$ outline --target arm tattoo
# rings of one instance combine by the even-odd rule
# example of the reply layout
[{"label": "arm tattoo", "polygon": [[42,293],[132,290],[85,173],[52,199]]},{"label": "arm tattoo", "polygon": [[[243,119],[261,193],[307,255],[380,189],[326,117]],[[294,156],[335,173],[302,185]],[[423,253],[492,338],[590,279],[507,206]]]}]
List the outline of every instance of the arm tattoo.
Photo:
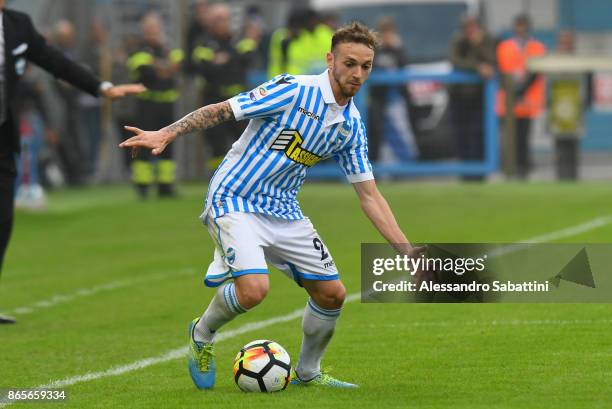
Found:
[{"label": "arm tattoo", "polygon": [[165,130],[176,136],[178,136],[195,131],[207,129],[227,121],[236,119],[228,101],[225,101],[220,103],[207,105],[197,110],[192,112],[174,123],[166,127]]}]

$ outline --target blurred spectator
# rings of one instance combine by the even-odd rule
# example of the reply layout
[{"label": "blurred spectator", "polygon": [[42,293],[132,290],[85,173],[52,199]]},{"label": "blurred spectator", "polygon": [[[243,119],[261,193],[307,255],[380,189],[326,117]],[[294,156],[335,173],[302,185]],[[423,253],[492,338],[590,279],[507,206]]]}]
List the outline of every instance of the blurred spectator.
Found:
[{"label": "blurred spectator", "polygon": [[209,6],[207,0],[198,0],[194,5],[192,18],[188,26],[186,42],[184,67],[188,73],[193,74],[196,70],[193,64],[193,53],[198,44],[206,43],[208,35],[210,20]]},{"label": "blurred spectator", "polygon": [[322,22],[321,18],[313,9],[298,9],[291,12],[288,21],[287,29],[282,28],[276,31],[272,36],[269,55],[268,76],[272,77],[282,73],[290,72],[294,74],[307,74],[316,73],[324,69],[325,54],[329,51],[333,32],[331,28]]},{"label": "blurred spectator", "polygon": [[[78,101],[80,92],[74,87],[63,81],[54,82],[57,92],[63,104],[63,121],[58,130],[60,135],[58,149],[59,157],[66,181],[70,185],[80,185],[85,182],[86,168],[84,161],[85,153],[84,144],[85,146],[84,136],[80,133],[79,105]],[[76,43],[75,30],[73,24],[66,20],[61,20],[55,23],[53,34],[53,43],[64,55],[68,60],[76,61]]]},{"label": "blurred spectator", "polygon": [[[252,37],[246,37],[237,42],[233,42],[233,35],[231,30],[230,11],[229,7],[223,4],[216,4],[209,7],[210,19],[209,34],[205,42],[196,46],[193,53],[195,71],[204,78],[205,82],[203,104],[206,105],[223,101],[245,90],[246,86],[247,74],[252,56],[258,46],[259,34],[256,30],[250,30],[246,33]],[[206,131],[205,136],[212,156],[208,162],[208,167],[211,172],[217,168],[222,159],[233,143],[241,134],[246,125],[242,122],[230,121]]]},{"label": "blurred spectator", "polygon": [[573,30],[565,29],[559,32],[557,39],[557,52],[564,54],[573,54],[575,51],[575,34]]},{"label": "blurred spectator", "polygon": [[325,56],[330,50],[331,39],[333,35],[331,28],[322,22],[321,17],[318,13],[311,9],[304,10],[304,19],[305,25],[294,45],[295,54],[289,56],[296,61],[296,65],[303,70],[302,72],[306,74],[319,73],[325,69]]},{"label": "blurred spectator", "polygon": [[[84,137],[80,142],[84,142],[83,151],[86,160],[85,169],[86,174],[90,179],[94,176],[97,169],[100,145],[102,134],[101,101],[93,96],[81,93],[78,98],[81,127]],[[106,50],[108,45],[107,40],[108,34],[102,22],[98,19],[94,19],[91,24],[89,32],[89,41],[85,50],[80,60],[94,73],[98,76],[104,78],[102,74],[102,66],[109,57]]]},{"label": "blurred spectator", "polygon": [[[171,50],[166,45],[165,33],[161,17],[155,13],[147,13],[142,20],[142,43],[139,49],[129,57],[127,64],[133,79],[141,82],[149,89],[138,96],[136,126],[146,130],[159,129],[174,121],[174,105],[179,96],[177,79],[183,54],[182,50],[175,49]],[[154,169],[154,159],[148,151],[144,150],[132,162],[132,180],[135,185],[139,197],[143,199],[147,198],[151,186],[156,180],[158,187],[158,193],[160,197],[175,197],[176,166],[173,156],[173,149],[166,149],[155,161],[157,165],[157,173]]]},{"label": "blurred spectator", "polygon": [[334,32],[340,27],[340,18],[338,14],[333,12],[329,12],[322,14],[320,18],[321,22],[327,26]]},{"label": "blurred spectator", "polygon": [[[451,87],[451,112],[456,144],[459,158],[465,161],[480,161],[484,159],[483,102],[483,84],[456,84]],[[453,39],[450,51],[450,59],[454,69],[472,71],[481,76],[484,81],[491,79],[495,74],[496,58],[495,41],[483,28],[475,16],[467,15],[462,20],[460,33]],[[483,180],[484,175],[465,176],[463,180]]]},{"label": "blurred spectator", "polygon": [[[556,155],[555,162],[557,175],[560,180],[575,180],[579,177],[580,162],[579,143],[585,108],[593,105],[593,90],[594,72],[589,72],[582,75],[566,76],[552,76],[547,79],[550,89],[548,101],[548,116],[547,120],[548,130],[554,137]],[[563,28],[557,35],[556,53],[563,55],[573,55],[576,51],[575,34],[573,30]]]},{"label": "blurred spectator", "polygon": [[[409,113],[410,99],[406,86],[371,85],[370,92],[368,126],[368,149],[370,160],[377,161],[381,159],[381,149],[385,140],[385,135],[398,133],[390,128],[391,122],[397,123],[389,111],[390,105],[400,105],[403,123],[409,124]],[[394,71],[402,69],[409,63],[393,17],[383,17],[378,22],[377,27],[380,37],[380,44],[376,52],[373,70],[377,72]],[[396,137],[394,145],[396,154],[405,146]],[[412,129],[408,130],[410,141],[413,145],[413,138]],[[415,154],[412,153],[402,159],[408,160]]]},{"label": "blurred spectator", "polygon": [[265,23],[258,6],[250,6],[247,11],[242,35],[238,46],[251,48],[251,46],[254,46],[251,57],[249,62],[250,70],[256,70],[258,71],[265,70],[268,64],[268,58],[270,39],[270,33],[266,32],[265,27]]},{"label": "blurred spectator", "polygon": [[[130,80],[130,71],[126,64],[127,59],[138,50],[141,44],[140,37],[135,35],[125,35],[121,40],[118,48],[112,51],[111,62],[112,67],[111,69],[113,82],[118,83],[126,82]],[[137,114],[139,102],[137,98],[125,98],[115,102],[112,106],[112,124],[118,132],[121,142],[131,134],[123,128],[125,124],[135,124],[137,121]],[[124,170],[130,168],[131,164],[131,153],[127,150],[121,150],[123,160]]]},{"label": "blurred spectator", "polygon": [[31,67],[28,67],[22,79],[16,98],[19,104],[18,109],[20,113],[20,131],[21,151],[18,162],[15,204],[17,208],[23,208],[33,210],[43,210],[46,206],[46,198],[40,181],[39,166],[40,153],[45,143],[46,134],[52,142],[56,142],[57,134],[48,129],[48,113],[43,100],[44,88],[41,81],[33,75]]},{"label": "blurred spectator", "polygon": [[[531,37],[531,21],[527,15],[519,15],[514,21],[514,36],[500,43],[497,49],[497,58],[500,72],[513,78],[513,92],[516,98],[514,113],[516,120],[516,169],[518,178],[525,179],[528,175],[530,166],[529,143],[529,136],[532,120],[540,115],[544,108],[545,98],[545,84],[544,79],[541,75],[531,74],[527,71],[526,63],[529,58],[544,55],[546,52],[545,45]],[[502,116],[506,113],[505,100],[505,94],[507,90],[503,90],[498,97],[498,114]]]},{"label": "blurred spectator", "polygon": [[299,71],[297,67],[290,66],[289,52],[289,48],[292,41],[297,38],[301,31],[303,25],[302,16],[294,10],[289,16],[286,27],[282,27],[274,31],[270,39],[268,65],[268,77],[271,78],[282,73]]}]

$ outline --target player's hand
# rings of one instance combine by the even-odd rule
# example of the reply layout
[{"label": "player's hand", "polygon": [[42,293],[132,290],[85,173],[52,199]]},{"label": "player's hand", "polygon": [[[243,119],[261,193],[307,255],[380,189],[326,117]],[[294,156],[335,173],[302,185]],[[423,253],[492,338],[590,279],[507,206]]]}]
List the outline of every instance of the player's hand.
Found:
[{"label": "player's hand", "polygon": [[163,130],[155,131],[144,131],[138,128],[128,126],[124,126],[124,129],[134,133],[136,135],[118,145],[123,148],[132,148],[132,158],[136,158],[139,148],[151,149],[151,153],[154,155],[158,155],[162,153],[168,144],[172,142],[173,139],[169,133]]},{"label": "player's hand", "polygon": [[[429,270],[426,268],[422,267],[415,271],[414,280],[419,287],[423,281],[432,282],[437,282],[437,273],[433,270]],[[424,246],[412,247],[407,251],[407,255],[411,258],[418,258],[425,254],[427,250],[427,245],[422,245]]]},{"label": "player's hand", "polygon": [[419,257],[427,251],[427,247],[428,246],[425,245],[421,246],[411,246],[411,248],[407,250],[406,254],[411,258],[417,258]]},{"label": "player's hand", "polygon": [[113,86],[105,90],[101,91],[102,95],[107,98],[112,99],[121,98],[128,95],[134,94],[138,94],[146,91],[146,87],[142,84],[125,84]]}]

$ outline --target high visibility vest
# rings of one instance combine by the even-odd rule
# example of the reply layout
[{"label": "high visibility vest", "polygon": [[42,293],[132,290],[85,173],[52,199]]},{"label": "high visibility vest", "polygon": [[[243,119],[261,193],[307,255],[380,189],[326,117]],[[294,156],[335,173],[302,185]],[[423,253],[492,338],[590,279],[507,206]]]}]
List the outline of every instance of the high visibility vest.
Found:
[{"label": "high visibility vest", "polygon": [[313,32],[302,30],[296,38],[292,39],[286,52],[286,60],[283,65],[282,48],[282,43],[289,33],[286,29],[279,29],[272,36],[270,44],[270,54],[268,70],[268,74],[270,77],[284,73],[290,73],[294,75],[301,74],[311,74],[320,72],[324,70],[326,65],[326,54],[330,49],[333,32],[330,28],[323,24],[319,24]]},{"label": "high visibility vest", "polygon": [[[523,79],[529,75],[526,68],[528,58],[545,55],[546,51],[544,44],[530,38],[522,48],[516,39],[508,39],[499,44],[497,50],[497,59],[500,73],[511,75],[516,78]],[[545,104],[545,81],[542,75],[537,78],[526,91],[523,97],[516,101],[514,113],[517,118],[535,118],[543,111]],[[499,91],[497,101],[497,113],[501,116],[505,115],[505,99],[506,95],[504,90]]]},{"label": "high visibility vest", "polygon": [[283,61],[282,52],[282,43],[284,39],[288,36],[288,30],[284,28],[280,28],[275,31],[272,35],[270,41],[269,49],[268,68],[268,77],[271,78],[275,76],[288,71],[286,65]]},{"label": "high visibility vest", "polygon": [[326,55],[331,49],[331,42],[334,32],[326,24],[319,24],[317,26],[312,34],[312,39],[311,60],[310,69],[311,73],[323,71],[326,67]]},{"label": "high visibility vest", "polygon": [[[136,96],[138,99],[147,100],[158,103],[174,103],[179,97],[179,93],[174,80],[162,79],[156,78],[150,83],[146,84],[149,88]],[[126,63],[132,80],[137,81],[141,81],[139,69],[141,67],[153,65],[156,57],[149,48],[136,52],[129,57]],[[183,51],[179,49],[172,49],[167,54],[166,59],[173,63],[181,63],[183,59]]]}]

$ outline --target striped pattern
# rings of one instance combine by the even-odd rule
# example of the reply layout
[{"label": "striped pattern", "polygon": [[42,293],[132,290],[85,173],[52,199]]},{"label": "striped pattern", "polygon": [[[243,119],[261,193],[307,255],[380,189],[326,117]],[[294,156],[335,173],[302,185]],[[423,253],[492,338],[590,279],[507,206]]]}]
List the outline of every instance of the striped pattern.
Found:
[{"label": "striped pattern", "polygon": [[229,310],[237,314],[241,314],[247,311],[239,304],[238,299],[236,293],[235,286],[234,282],[230,282],[230,283],[223,287],[223,294],[225,302]]},{"label": "striped pattern", "polygon": [[[237,120],[250,119],[248,127],[231,149],[211,180],[206,199],[204,216],[210,211],[213,219],[229,212],[252,212],[265,214],[289,220],[295,220],[304,218],[296,198],[297,193],[305,179],[308,166],[322,158],[334,158],[352,183],[372,179],[372,168],[367,157],[367,142],[365,128],[360,116],[352,101],[345,107],[340,107],[336,104],[326,71],[322,75],[300,76],[280,75],[251,91],[242,93],[229,100]],[[301,137],[296,139],[294,130]]]},{"label": "striped pattern", "polygon": [[316,305],[312,298],[308,298],[307,305],[313,313],[323,319],[333,319],[337,318],[340,314],[342,308],[336,309],[325,309]]}]

